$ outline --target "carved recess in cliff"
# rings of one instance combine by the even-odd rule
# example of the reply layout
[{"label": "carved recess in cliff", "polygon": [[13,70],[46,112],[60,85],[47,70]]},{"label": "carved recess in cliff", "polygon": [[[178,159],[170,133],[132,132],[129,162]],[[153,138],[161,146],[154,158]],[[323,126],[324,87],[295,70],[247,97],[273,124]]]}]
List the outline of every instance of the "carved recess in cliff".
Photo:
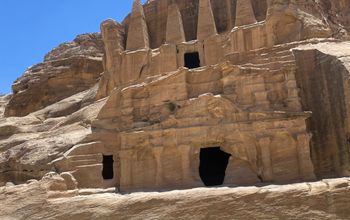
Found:
[{"label": "carved recess in cliff", "polygon": [[295,51],[298,68],[296,76],[298,84],[300,88],[300,94],[303,110],[312,112],[312,115],[307,124],[310,131],[312,133],[311,146],[312,157],[316,173],[319,177],[323,178],[327,177],[346,176],[350,175],[350,155],[349,104],[350,91],[349,82],[349,71],[336,57],[325,54],[319,51],[310,49],[305,51]]}]

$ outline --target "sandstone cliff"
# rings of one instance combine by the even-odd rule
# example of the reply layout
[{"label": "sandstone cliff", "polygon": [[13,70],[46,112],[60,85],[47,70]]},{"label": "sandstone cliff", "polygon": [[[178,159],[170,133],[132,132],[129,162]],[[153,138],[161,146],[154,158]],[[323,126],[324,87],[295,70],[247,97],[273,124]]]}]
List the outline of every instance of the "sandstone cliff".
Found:
[{"label": "sandstone cliff", "polygon": [[11,180],[16,183],[20,183],[28,179],[39,178],[51,170],[57,170],[51,163],[76,143],[81,142],[90,132],[91,121],[97,114],[103,102],[95,100],[96,90],[96,84],[103,70],[102,60],[103,52],[103,43],[99,33],[79,35],[73,42],[63,43],[46,55],[43,63],[32,66],[18,79],[13,83],[13,95],[0,98],[0,165],[1,173],[0,182]]},{"label": "sandstone cliff", "polygon": [[103,43],[100,34],[87,34],[78,36],[74,41],[62,44],[46,55],[43,63],[37,64],[27,69],[23,76],[16,80],[12,86],[13,92],[13,96],[6,107],[5,116],[9,117],[14,116],[24,116],[32,112],[36,111],[70,96],[90,88],[96,84],[103,70],[102,62],[103,50]]},{"label": "sandstone cliff", "polygon": [[[350,170],[350,1],[345,0],[149,0],[143,6],[135,0],[132,11],[121,24],[111,19],[101,23],[101,33],[81,34],[71,42],[63,43],[46,55],[42,63],[30,67],[12,86],[13,94],[0,97],[0,193],[1,207],[0,218],[9,219],[294,219],[349,219],[349,182]],[[227,157],[220,188],[201,188],[209,183],[203,179],[202,149],[216,148]],[[124,195],[123,192],[142,191]],[[169,191],[175,189],[188,189],[179,191]]]},{"label": "sandstone cliff", "polygon": [[[113,193],[114,189],[100,190],[85,189],[81,190],[74,189],[74,183],[65,175],[65,179],[58,175],[44,177],[41,181],[33,181],[27,184],[18,186],[8,186],[0,188],[1,209],[0,218],[5,219],[28,220],[35,219],[60,220],[69,219],[74,220],[103,219],[138,220],[145,219],[185,219],[240,219],[244,220],[257,219],[316,219],[320,220],[333,219],[347,219],[350,215],[349,205],[350,200],[349,179],[324,180],[319,182],[304,183],[280,186],[275,185],[263,187],[243,187],[233,188],[229,187],[213,188],[202,188],[180,191],[139,193],[122,195]],[[66,191],[67,186],[73,186],[70,190]]]}]

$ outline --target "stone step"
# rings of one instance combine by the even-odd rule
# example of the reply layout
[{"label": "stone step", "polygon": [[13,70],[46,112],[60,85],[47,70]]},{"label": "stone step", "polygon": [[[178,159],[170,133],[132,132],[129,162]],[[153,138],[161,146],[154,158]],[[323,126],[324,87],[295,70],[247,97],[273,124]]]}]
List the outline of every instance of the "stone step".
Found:
[{"label": "stone step", "polygon": [[262,64],[278,62],[295,62],[294,56],[292,55],[288,55],[286,56],[277,57],[263,58],[254,60],[250,60],[249,64],[250,63],[257,64]]},{"label": "stone step", "polygon": [[72,167],[76,167],[84,165],[88,165],[102,163],[102,159],[101,155],[97,154],[91,154],[87,155],[82,155],[68,156],[67,158]]},{"label": "stone step", "polygon": [[285,71],[286,69],[287,68],[291,70],[292,71],[294,71],[296,69],[296,65],[286,65],[288,66],[284,66],[282,67],[277,69],[273,69],[269,71],[269,72],[273,74],[278,73],[282,72],[280,71]]},{"label": "stone step", "polygon": [[295,58],[293,54],[291,53],[283,56],[275,57],[272,58],[273,61],[295,61]]},{"label": "stone step", "polygon": [[271,70],[274,70],[279,69],[283,67],[295,66],[295,61],[275,61],[277,62],[265,63],[258,64],[252,63],[248,63],[240,66],[242,66],[242,67],[259,68],[267,68]]},{"label": "stone step", "polygon": [[[271,48],[263,48],[255,50],[244,52],[239,54],[235,53],[230,54],[226,57],[235,65],[240,65],[249,66],[252,64],[263,64],[267,63],[287,61],[288,62],[294,62],[295,59],[292,51],[290,50],[302,45],[309,44],[319,43],[323,41],[329,41],[329,39],[325,40],[319,39],[311,39],[311,40],[289,43],[285,44],[277,45]],[[272,69],[279,68],[279,65],[274,64]]]},{"label": "stone step", "polygon": [[[261,59],[262,58],[269,59],[277,59],[282,57],[285,58],[283,57],[288,57],[292,59],[294,59],[293,53],[292,52],[288,50],[289,51],[284,51],[277,53],[279,54],[271,53],[267,53],[269,54],[263,53],[265,54],[260,54]],[[259,55],[258,58],[256,59],[259,59]]]},{"label": "stone step", "polygon": [[76,168],[80,166],[84,166],[96,164],[100,164],[101,162],[102,161],[92,160],[80,160],[78,161],[70,161],[70,163],[72,167],[76,167]]},{"label": "stone step", "polygon": [[67,159],[69,159],[71,161],[88,160],[101,160],[102,158],[100,154],[88,154],[84,155],[80,155],[68,156]]},{"label": "stone step", "polygon": [[265,63],[269,62],[270,63],[274,61],[294,61],[295,59],[292,52],[288,50],[289,51],[285,51],[278,53],[280,54],[266,53],[258,54],[254,53],[238,55],[236,55],[233,57],[231,57],[231,61],[233,61],[233,63],[236,63],[241,65],[247,63],[247,62],[252,63],[256,63],[258,64]]},{"label": "stone step", "polygon": [[102,167],[102,164],[98,163],[93,164],[81,165],[76,166],[75,168],[80,170],[94,168],[98,167]]}]

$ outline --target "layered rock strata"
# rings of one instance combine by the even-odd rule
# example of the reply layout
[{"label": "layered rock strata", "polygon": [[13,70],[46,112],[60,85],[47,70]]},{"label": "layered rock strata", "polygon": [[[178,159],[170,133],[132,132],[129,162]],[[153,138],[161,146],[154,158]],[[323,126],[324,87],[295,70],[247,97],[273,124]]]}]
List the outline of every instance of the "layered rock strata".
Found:
[{"label": "layered rock strata", "polygon": [[263,187],[243,187],[200,188],[180,191],[139,193],[122,195],[114,193],[114,189],[103,190],[99,189],[74,189],[74,180],[68,175],[57,175],[49,174],[40,181],[30,181],[26,184],[19,186],[12,186],[0,187],[0,198],[2,202],[1,219],[16,219],[20,220],[43,219],[53,220],[60,219],[84,220],[93,219],[175,219],[253,219],[347,219],[350,215],[349,203],[350,199],[348,178],[328,180],[317,182],[279,186],[275,185]]},{"label": "layered rock strata", "polygon": [[[79,188],[100,188],[117,187],[121,192],[191,188],[205,186],[215,183],[224,184],[249,185],[297,182],[332,177],[349,176],[348,86],[349,66],[348,19],[346,1],[337,0],[330,3],[325,1],[273,0],[230,1],[226,0],[174,1],[149,1],[144,5],[135,0],[131,14],[121,23],[110,19],[101,23],[101,34],[88,34],[79,36],[72,42],[63,44],[48,54],[44,62],[30,68],[13,86],[14,95],[0,105],[6,105],[4,117],[0,119],[0,182],[3,186],[8,181],[22,183],[33,178],[38,179],[51,170],[59,173],[67,172],[73,176]],[[215,156],[204,157],[206,149],[217,150],[219,155],[226,155],[224,164],[210,159]],[[204,167],[219,167],[220,177],[206,173]]]},{"label": "layered rock strata", "polygon": [[103,53],[103,43],[100,34],[85,34],[77,37],[74,41],[62,44],[46,55],[44,62],[35,65],[27,69],[23,76],[17,79],[12,86],[13,91],[13,95],[5,110],[5,116],[9,117],[16,116],[18,117],[25,116],[32,112],[36,111],[70,96],[88,89],[95,85],[98,81],[100,75],[103,71],[102,59]]}]

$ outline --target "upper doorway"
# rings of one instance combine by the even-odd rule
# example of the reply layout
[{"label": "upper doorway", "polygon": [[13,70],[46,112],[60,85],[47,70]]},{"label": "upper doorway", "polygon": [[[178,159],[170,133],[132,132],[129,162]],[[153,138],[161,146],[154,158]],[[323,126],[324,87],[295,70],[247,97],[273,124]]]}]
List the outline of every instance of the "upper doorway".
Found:
[{"label": "upper doorway", "polygon": [[192,69],[200,67],[200,62],[199,53],[197,52],[194,52],[190,53],[185,53],[184,56],[184,61],[185,67],[190,68],[188,69]]}]

